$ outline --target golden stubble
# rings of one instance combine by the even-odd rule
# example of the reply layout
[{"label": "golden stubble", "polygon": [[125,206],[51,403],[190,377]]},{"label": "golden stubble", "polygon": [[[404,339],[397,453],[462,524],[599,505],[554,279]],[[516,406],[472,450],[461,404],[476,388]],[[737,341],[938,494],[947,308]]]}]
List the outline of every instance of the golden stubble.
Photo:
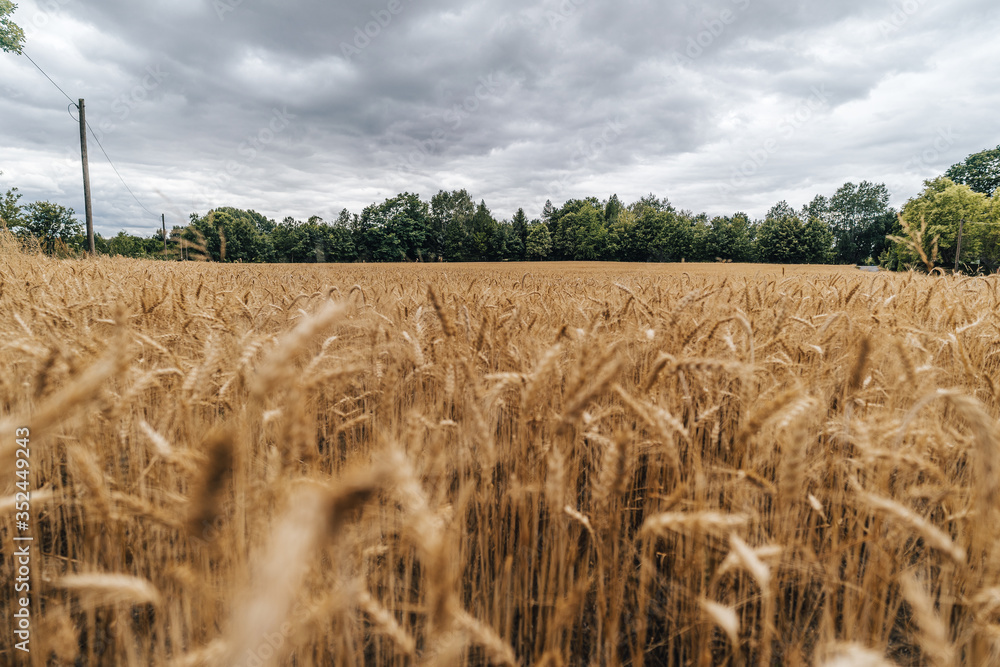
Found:
[{"label": "golden stubble", "polygon": [[[35,550],[32,608],[54,664],[199,665],[529,665],[986,664],[1000,653],[1000,549],[989,533],[998,513],[996,373],[1000,365],[996,279],[858,273],[831,267],[576,264],[242,266],[126,260],[56,261],[22,251],[7,239],[0,246],[0,454],[12,472],[15,427],[30,426]],[[16,476],[0,479],[0,534],[11,539]],[[0,638],[0,657],[13,655],[10,633]],[[12,586],[0,598],[10,608]]]}]

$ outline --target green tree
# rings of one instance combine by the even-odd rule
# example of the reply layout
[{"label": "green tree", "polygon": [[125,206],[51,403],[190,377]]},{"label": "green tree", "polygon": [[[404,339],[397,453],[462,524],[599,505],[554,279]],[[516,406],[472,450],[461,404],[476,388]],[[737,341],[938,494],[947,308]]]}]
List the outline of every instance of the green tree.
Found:
[{"label": "green tree", "polygon": [[801,220],[795,215],[772,218],[767,218],[760,225],[756,242],[758,259],[767,263],[797,263],[801,260],[800,241],[802,229]]},{"label": "green tree", "polygon": [[577,209],[561,217],[560,224],[560,231],[564,258],[576,260],[594,260],[605,259],[606,241],[606,230],[603,210],[594,206],[592,202],[583,201]]},{"label": "green tree", "polygon": [[988,202],[980,232],[981,254],[981,260],[983,267],[992,273],[1000,269],[1000,192],[995,192]]},{"label": "green tree", "polygon": [[665,215],[650,207],[644,207],[630,210],[636,217],[633,233],[633,246],[635,261],[648,261],[652,260],[663,261],[661,244],[663,233]]},{"label": "green tree", "polygon": [[83,225],[76,219],[74,209],[45,201],[29,203],[26,208],[26,214],[19,225],[11,230],[22,236],[37,238],[44,252],[53,253],[62,243],[73,248],[76,244],[77,237],[83,235]]},{"label": "green tree", "polygon": [[895,245],[880,258],[880,263],[890,269],[897,270],[913,266],[912,258],[920,259],[928,273],[934,270],[938,257],[938,237],[927,239],[926,235],[927,227],[926,218],[922,218],[919,227],[911,226],[905,217],[900,215],[898,233],[888,237]]},{"label": "green tree", "polygon": [[120,231],[117,235],[106,240],[107,248],[106,250],[107,254],[134,258],[143,257],[147,255],[145,244],[142,238],[128,234],[124,231]]},{"label": "green tree", "polygon": [[25,39],[23,31],[18,25],[13,22],[10,16],[18,6],[7,0],[0,0],[0,50],[7,52],[12,52],[17,54],[21,54]]},{"label": "green tree", "polygon": [[807,207],[808,215],[803,215],[804,219],[810,220],[815,217],[822,220],[828,224],[834,240],[834,262],[850,264],[863,264],[880,255],[889,244],[885,236],[891,232],[897,215],[889,206],[889,191],[885,185],[863,181],[859,184],[844,183],[826,203],[825,210],[815,204],[822,198],[817,197],[813,207],[821,210],[811,210]]},{"label": "green tree", "polygon": [[502,261],[509,260],[516,247],[517,242],[514,238],[514,233],[511,225],[507,220],[495,221],[489,240],[488,245],[491,261]]},{"label": "green tree", "polygon": [[7,190],[0,202],[0,226],[13,230],[14,228],[23,226],[25,220],[22,206],[18,203],[22,196],[16,187]]},{"label": "green tree", "polygon": [[692,257],[694,249],[694,233],[693,222],[690,214],[679,215],[671,210],[658,214],[662,221],[661,235],[657,247],[657,258],[662,261],[681,261]]},{"label": "green tree", "polygon": [[615,219],[610,222],[607,229],[607,255],[612,259],[619,261],[639,261],[640,255],[638,248],[638,241],[636,224],[637,220],[635,214],[627,208],[622,208],[618,213]]},{"label": "green tree", "polygon": [[249,217],[240,215],[235,217],[229,212],[218,209],[212,209],[204,217],[192,216],[192,222],[185,234],[186,239],[197,244],[203,241],[205,248],[212,260],[228,262],[265,262],[272,261],[274,257],[274,246],[270,236],[261,232]]},{"label": "green tree", "polygon": [[606,224],[610,225],[616,221],[621,211],[625,209],[617,194],[613,194],[607,202],[604,208],[604,216]]},{"label": "green tree", "polygon": [[547,225],[541,222],[530,225],[528,233],[526,245],[526,255],[529,260],[543,260],[547,258],[551,252],[552,246],[551,236]]},{"label": "green tree", "polygon": [[164,245],[163,232],[158,229],[154,235],[147,237],[139,237],[143,248],[144,256],[151,258],[164,259]]},{"label": "green tree", "polygon": [[504,250],[502,246],[502,234],[498,234],[497,223],[482,199],[469,223],[468,233],[469,239],[469,259],[475,261],[494,261],[502,258]]},{"label": "green tree", "polygon": [[549,224],[552,218],[555,214],[556,210],[551,200],[546,200],[541,214],[541,218],[544,223]]},{"label": "green tree", "polygon": [[296,220],[292,216],[287,216],[277,225],[271,234],[272,243],[274,248],[276,261],[284,263],[308,263],[322,261],[322,244],[317,226]]},{"label": "green tree", "polygon": [[351,220],[351,215],[347,209],[343,209],[334,223],[328,226],[326,234],[326,255],[327,261],[341,263],[352,262],[357,259],[357,251],[354,245],[350,228]]},{"label": "green tree", "polygon": [[288,216],[276,226],[271,236],[274,246],[277,261],[292,263],[312,263],[352,261],[355,257],[353,241],[346,223],[330,225],[317,216],[312,216],[305,224]]},{"label": "green tree", "polygon": [[974,191],[991,197],[1000,186],[1000,146],[994,149],[988,149],[968,156],[963,162],[952,165],[944,175],[957,184],[968,186]]},{"label": "green tree", "polygon": [[[403,193],[378,204],[373,204],[365,208],[361,214],[357,228],[361,235],[363,246],[370,259],[384,262],[426,260],[431,259],[434,254],[429,244],[432,243],[429,207],[415,194]],[[356,236],[354,244],[359,244]]]},{"label": "green tree", "polygon": [[512,219],[511,224],[513,235],[511,242],[508,246],[510,253],[510,258],[514,260],[523,260],[525,257],[525,251],[529,226],[529,221],[523,208],[519,208]]},{"label": "green tree", "polygon": [[[946,266],[954,266],[958,230],[962,220],[965,220],[961,262],[994,262],[996,258],[983,252],[988,249],[991,215],[991,199],[967,185],[958,185],[946,177],[925,181],[925,189],[919,196],[908,201],[903,207],[902,216],[910,229],[921,229],[926,221],[926,230],[922,237],[925,253],[930,257],[932,249],[931,244],[937,243],[940,261]],[[904,244],[897,244],[897,252],[901,261],[914,264],[918,259],[918,253]]]},{"label": "green tree", "polygon": [[713,257],[710,249],[711,243],[711,235],[712,229],[707,214],[701,213],[693,216],[689,214],[684,216],[691,228],[691,246],[690,253],[685,257],[689,261],[699,262],[710,261]]},{"label": "green tree", "polygon": [[801,212],[800,217],[807,220],[813,217],[818,217],[822,219],[827,219],[830,211],[830,200],[826,197],[822,195],[816,195],[810,203],[804,206]]},{"label": "green tree", "polygon": [[[239,209],[234,207],[218,207],[212,210],[217,214],[227,214],[226,224],[233,228],[225,227],[223,232],[227,238],[227,259],[232,261],[255,262],[270,262],[275,261],[272,233],[276,226],[276,222],[255,211]],[[237,243],[242,242],[244,247],[233,246],[229,241],[229,236],[238,236]]]},{"label": "green tree", "polygon": [[468,227],[477,208],[466,189],[448,191],[442,190],[431,198],[430,206],[431,230],[431,243],[435,255],[442,257],[448,261],[466,261],[465,237],[468,233]]},{"label": "green tree", "polygon": [[833,245],[833,238],[828,226],[818,217],[814,216],[805,224],[786,202],[782,201],[770,209],[758,229],[756,238],[757,256],[761,261],[776,263],[824,263],[830,261]]},{"label": "green tree", "polygon": [[[626,207],[635,220],[635,224],[629,231],[628,253],[632,261],[677,261],[688,256],[691,250],[692,234],[690,221],[680,221],[674,208],[666,198],[660,199],[651,193]],[[619,227],[617,237],[623,231]],[[620,242],[616,237],[615,242]]]},{"label": "green tree", "polygon": [[450,262],[458,262],[467,261],[468,253],[466,247],[468,236],[466,229],[459,219],[451,219],[448,223],[445,232],[442,251],[444,260]]},{"label": "green tree", "polygon": [[812,215],[802,229],[802,241],[801,245],[802,253],[801,261],[813,264],[826,264],[832,262],[835,255],[834,246],[834,236],[829,226],[820,218]]},{"label": "green tree", "polygon": [[570,199],[564,203],[562,207],[553,210],[544,217],[549,230],[552,242],[552,260],[566,260],[573,259],[574,251],[574,241],[571,235],[567,234],[566,225],[567,216],[572,221],[572,215],[588,204],[583,199]]},{"label": "green tree", "polygon": [[666,197],[662,198],[658,198],[654,194],[650,193],[630,205],[629,208],[639,217],[647,209],[651,209],[655,212],[676,212],[673,206]]},{"label": "green tree", "polygon": [[708,233],[707,246],[709,259],[719,259],[737,262],[748,262],[753,260],[754,247],[753,243],[755,230],[748,216],[744,213],[737,213],[731,217],[714,217],[709,224],[710,228]]},{"label": "green tree", "polygon": [[245,210],[232,207],[216,207],[214,211],[227,213],[235,220],[244,220],[263,234],[270,235],[276,226],[276,222],[253,210]]}]

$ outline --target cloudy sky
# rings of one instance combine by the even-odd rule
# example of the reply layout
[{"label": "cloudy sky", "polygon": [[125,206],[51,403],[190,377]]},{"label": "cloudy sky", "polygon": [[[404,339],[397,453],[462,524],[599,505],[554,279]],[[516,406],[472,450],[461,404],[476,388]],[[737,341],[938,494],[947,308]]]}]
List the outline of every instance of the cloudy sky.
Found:
[{"label": "cloudy sky", "polygon": [[[616,193],[627,202],[651,192],[682,208],[714,215],[745,211],[757,218],[782,198],[797,207],[850,181],[886,182],[898,206],[934,177],[969,154],[1000,145],[997,111],[1000,107],[1000,5],[994,0],[736,0],[690,1],[606,0],[378,0],[347,2],[299,0],[21,0],[13,18],[27,33],[26,51],[73,99],[86,98],[87,120],[145,210],[129,194],[90,138],[91,178],[97,231],[151,234],[165,212],[169,226],[219,205],[253,208],[273,218],[320,216],[328,220],[406,190],[428,199],[440,189],[466,188],[502,219],[521,207],[537,218],[545,201]],[[83,211],[78,129],[65,98],[25,57],[0,52],[0,191],[16,185],[28,201],[46,198]]]}]

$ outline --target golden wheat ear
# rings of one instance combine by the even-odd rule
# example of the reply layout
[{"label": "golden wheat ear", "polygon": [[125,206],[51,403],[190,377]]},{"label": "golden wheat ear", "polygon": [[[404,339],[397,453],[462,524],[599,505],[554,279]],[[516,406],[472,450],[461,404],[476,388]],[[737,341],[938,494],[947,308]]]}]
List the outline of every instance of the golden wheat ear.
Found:
[{"label": "golden wheat ear", "polygon": [[201,540],[210,540],[218,530],[218,523],[222,514],[221,507],[226,486],[233,474],[234,454],[234,436],[232,431],[226,428],[220,428],[210,433],[201,446],[206,453],[207,459],[201,478],[194,487],[191,496],[185,526],[190,535]]}]

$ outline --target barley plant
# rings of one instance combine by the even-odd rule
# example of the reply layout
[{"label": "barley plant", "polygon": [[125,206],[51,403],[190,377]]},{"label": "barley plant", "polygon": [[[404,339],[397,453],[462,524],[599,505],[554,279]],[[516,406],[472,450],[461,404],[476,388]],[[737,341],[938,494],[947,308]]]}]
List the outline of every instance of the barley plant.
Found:
[{"label": "barley plant", "polygon": [[997,435],[1000,323],[997,279],[738,265],[229,265],[110,259],[59,261],[26,251],[5,236],[0,253],[0,539],[4,628],[11,627],[15,428],[30,427],[35,553],[31,577],[32,653],[19,654],[7,629],[0,637],[0,663],[42,665],[546,665],[986,665],[1000,662],[1000,452]]}]

